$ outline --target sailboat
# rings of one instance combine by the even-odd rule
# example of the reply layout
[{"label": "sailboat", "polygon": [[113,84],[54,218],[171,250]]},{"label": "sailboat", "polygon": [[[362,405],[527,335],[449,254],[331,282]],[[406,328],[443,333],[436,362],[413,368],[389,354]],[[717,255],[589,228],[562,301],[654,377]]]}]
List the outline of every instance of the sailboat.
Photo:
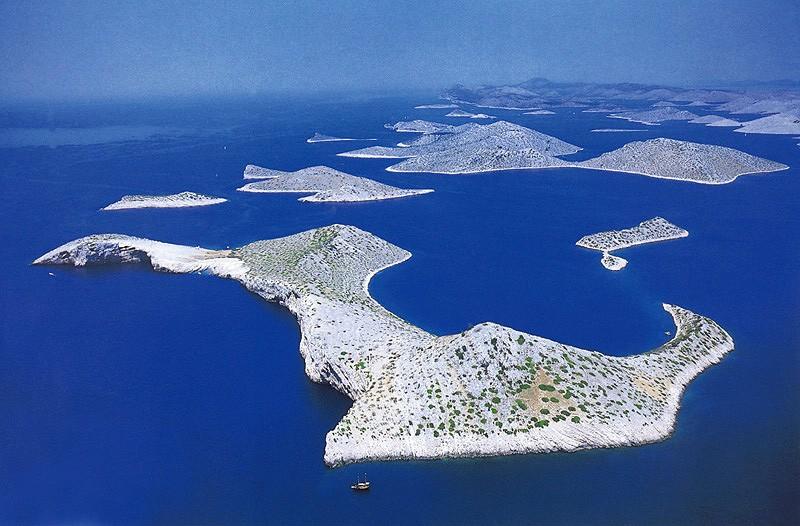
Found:
[{"label": "sailboat", "polygon": [[356,483],[351,485],[351,489],[359,491],[364,491],[370,489],[370,483],[367,479],[366,474],[364,474],[364,479],[362,482],[359,476]]}]

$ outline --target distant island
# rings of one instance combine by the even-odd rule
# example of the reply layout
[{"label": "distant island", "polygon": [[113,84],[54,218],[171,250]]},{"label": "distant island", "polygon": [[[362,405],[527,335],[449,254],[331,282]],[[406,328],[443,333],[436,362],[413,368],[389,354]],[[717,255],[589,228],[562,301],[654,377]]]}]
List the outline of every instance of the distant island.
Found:
[{"label": "distant island", "polygon": [[435,104],[431,104],[419,105],[415,106],[415,109],[445,109],[458,108],[458,104],[446,103],[441,104],[436,102]]},{"label": "distant island", "polygon": [[601,128],[597,129],[592,129],[591,132],[600,133],[612,133],[633,132],[638,132],[649,131],[649,130],[638,128]]},{"label": "distant island", "polygon": [[[800,134],[800,90],[795,86],[755,87],[746,89],[686,88],[671,86],[625,83],[600,84],[577,82],[555,82],[542,78],[534,78],[521,83],[510,85],[467,87],[459,84],[445,91],[442,97],[456,104],[516,110],[537,110],[543,107],[587,107],[584,112],[608,113],[612,117],[657,126],[660,122],[680,120],[689,121],[703,117],[681,107],[711,109],[716,112],[747,115],[760,114],[758,118],[748,121],[727,117],[706,125],[735,128],[737,133]],[[641,109],[642,102],[651,102],[650,109]],[[739,128],[734,122],[742,122]]]},{"label": "distant island", "polygon": [[622,270],[629,262],[623,258],[610,254],[613,251],[638,245],[686,237],[690,234],[681,228],[660,217],[656,217],[645,221],[634,227],[620,230],[611,230],[585,236],[576,242],[577,246],[583,247],[602,252],[601,264],[609,270],[615,271]]},{"label": "distant island", "polygon": [[556,113],[554,112],[549,110],[541,109],[536,109],[538,110],[528,111],[523,113],[523,114],[528,115],[553,115]]},{"label": "distant island", "polygon": [[494,119],[497,117],[481,113],[474,113],[468,112],[458,109],[456,109],[446,114],[445,117],[459,117],[475,119]]},{"label": "distant island", "polygon": [[333,142],[348,141],[373,141],[377,139],[350,138],[345,138],[333,136],[326,135],[318,133],[314,133],[314,135],[306,140],[307,143]]},{"label": "distant island", "polygon": [[226,202],[227,199],[209,196],[187,191],[175,194],[167,195],[125,195],[119,200],[102,208],[103,211],[146,208],[177,208],[207,206]]},{"label": "distant island", "polygon": [[639,111],[630,111],[611,114],[609,117],[627,120],[631,122],[639,123],[647,125],[656,125],[664,121],[681,120],[689,121],[698,118],[698,115],[688,111],[675,108],[674,106],[665,106],[654,109]]},{"label": "distant island", "polygon": [[367,178],[354,176],[325,166],[316,166],[290,172],[268,169],[252,165],[245,167],[244,179],[263,179],[238,188],[239,191],[257,193],[313,193],[311,195],[300,198],[299,201],[312,202],[358,202],[390,199],[420,195],[433,192],[433,189],[403,189],[381,183]]},{"label": "distant island", "polygon": [[672,433],[683,389],[695,377],[735,348],[731,336],[712,320],[676,306],[664,304],[677,326],[675,337],[656,349],[639,355],[620,357],[587,351],[492,323],[483,323],[458,334],[436,337],[385,310],[368,292],[369,281],[377,272],[408,259],[411,253],[353,226],[333,225],[277,239],[258,241],[234,250],[209,250],[114,234],[88,236],[61,246],[35,260],[34,265],[84,265],[142,263],[167,272],[202,272],[236,280],[266,300],[280,303],[297,317],[302,333],[299,348],[311,380],[328,384],[353,399],[352,407],[326,438],[324,461],[332,466],[367,460],[479,456],[637,445],[662,440]]},{"label": "distant island", "polygon": [[700,117],[696,118],[689,121],[691,123],[700,124],[704,124],[708,126],[717,127],[737,127],[743,124],[732,119],[727,118],[717,115],[707,115]]}]

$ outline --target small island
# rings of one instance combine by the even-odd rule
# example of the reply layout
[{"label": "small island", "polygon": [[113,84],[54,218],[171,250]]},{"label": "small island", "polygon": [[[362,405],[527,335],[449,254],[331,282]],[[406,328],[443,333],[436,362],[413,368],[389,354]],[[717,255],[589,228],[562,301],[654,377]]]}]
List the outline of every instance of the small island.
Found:
[{"label": "small island", "polygon": [[638,128],[640,129],[632,128],[600,128],[596,129],[592,129],[591,132],[600,133],[621,133],[636,132],[640,132],[649,131],[649,130]]},{"label": "small island", "polygon": [[337,142],[348,141],[373,141],[377,139],[350,138],[345,138],[333,136],[326,135],[314,132],[314,135],[306,140],[307,143]]},{"label": "small island", "polygon": [[433,192],[433,189],[404,189],[384,184],[367,178],[354,176],[325,166],[316,166],[290,172],[269,169],[251,165],[245,168],[244,179],[263,179],[238,188],[237,191],[257,193],[313,193],[298,200],[305,202],[358,202],[390,199],[420,195]]},{"label": "small island", "polygon": [[401,121],[394,124],[385,124],[384,127],[401,133],[421,133],[425,134],[434,133],[443,133],[450,132],[456,128],[452,125],[439,123],[417,119],[412,121]]},{"label": "small island", "polygon": [[473,113],[464,111],[460,109],[456,109],[444,115],[447,117],[459,117],[475,119],[494,119],[497,117],[481,113]]},{"label": "small island", "polygon": [[105,211],[146,208],[177,208],[207,206],[226,202],[228,199],[209,196],[187,191],[175,194],[167,195],[128,195],[124,196],[119,200],[100,209]]},{"label": "small island", "polygon": [[297,317],[301,331],[300,350],[310,380],[328,384],[354,400],[349,411],[326,437],[324,460],[330,467],[367,460],[431,458],[498,455],[640,445],[665,439],[672,433],[683,390],[694,378],[735,348],[731,335],[710,319],[673,305],[662,305],[676,323],[675,337],[650,352],[621,357],[585,350],[493,323],[483,323],[456,334],[435,337],[384,309],[367,291],[372,276],[411,257],[410,253],[361,229],[345,225],[332,225],[276,239],[258,241],[233,250],[212,250],[171,244],[116,234],[93,235],[64,244],[34,261],[36,265],[89,265],[139,263],[167,272],[199,272],[234,279],[262,298],[281,304]]},{"label": "small island", "polygon": [[433,103],[435,104],[430,104],[418,105],[413,108],[417,109],[447,109],[458,108],[458,105],[450,103]]},{"label": "small island", "polygon": [[529,111],[522,113],[525,115],[553,115],[556,113],[554,112],[549,110],[543,109],[538,109],[536,110]]},{"label": "small island", "polygon": [[576,242],[578,246],[602,252],[601,264],[609,270],[616,271],[623,269],[629,263],[623,258],[610,254],[613,251],[638,245],[686,237],[690,234],[686,231],[661,217],[656,217],[645,221],[634,227],[618,230],[606,231],[585,236]]}]

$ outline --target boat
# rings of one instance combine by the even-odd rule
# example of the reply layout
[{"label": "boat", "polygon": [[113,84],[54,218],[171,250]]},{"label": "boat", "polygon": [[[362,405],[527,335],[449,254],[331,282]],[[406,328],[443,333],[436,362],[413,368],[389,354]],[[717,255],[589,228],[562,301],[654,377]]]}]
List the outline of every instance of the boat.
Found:
[{"label": "boat", "polygon": [[356,483],[351,485],[351,489],[358,491],[365,491],[370,489],[370,483],[367,479],[365,473],[363,481],[359,478]]}]

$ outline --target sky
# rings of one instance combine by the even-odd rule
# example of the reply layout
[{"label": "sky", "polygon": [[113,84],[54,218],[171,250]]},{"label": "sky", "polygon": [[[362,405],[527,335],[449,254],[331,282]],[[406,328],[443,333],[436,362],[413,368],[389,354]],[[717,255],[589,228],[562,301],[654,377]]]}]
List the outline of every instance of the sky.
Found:
[{"label": "sky", "polygon": [[693,85],[729,81],[800,79],[800,0],[686,0],[434,1],[374,0],[282,1],[276,0],[220,2],[155,0],[117,1],[0,1],[0,99],[84,100],[184,95],[332,92],[359,90],[437,89],[461,82],[466,85],[516,83],[535,76],[566,81],[609,82],[624,81],[678,85]]}]

